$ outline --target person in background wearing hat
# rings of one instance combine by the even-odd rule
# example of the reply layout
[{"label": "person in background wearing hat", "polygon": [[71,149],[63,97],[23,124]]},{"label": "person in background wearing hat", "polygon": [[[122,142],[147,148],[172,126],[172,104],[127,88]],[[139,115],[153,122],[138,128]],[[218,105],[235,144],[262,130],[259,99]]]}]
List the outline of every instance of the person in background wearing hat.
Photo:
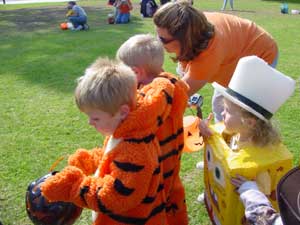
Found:
[{"label": "person in background wearing hat", "polygon": [[[190,88],[189,95],[196,93],[207,83],[217,82],[227,87],[238,61],[242,57],[252,55],[256,55],[275,67],[277,62],[278,52],[277,44],[270,34],[253,22],[233,15],[214,12],[202,12],[191,5],[189,1],[179,1],[167,3],[158,9],[153,18],[157,34],[163,44],[166,51],[174,54],[173,60],[180,63],[183,74],[183,79],[189,84]],[[222,121],[221,113],[223,109],[221,102],[223,97],[219,93],[215,92],[212,102],[216,121]]]},{"label": "person in background wearing hat", "polygon": [[69,10],[67,14],[68,20],[73,24],[74,30],[78,31],[81,30],[85,30],[89,29],[89,27],[87,23],[87,15],[85,11],[82,7],[78,6],[75,1],[69,1],[68,4],[67,9]]}]

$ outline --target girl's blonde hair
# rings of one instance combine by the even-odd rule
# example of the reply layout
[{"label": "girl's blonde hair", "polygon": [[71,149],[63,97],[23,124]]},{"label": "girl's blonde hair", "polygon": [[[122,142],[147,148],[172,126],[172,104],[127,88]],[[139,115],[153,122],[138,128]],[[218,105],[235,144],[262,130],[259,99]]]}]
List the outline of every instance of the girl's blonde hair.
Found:
[{"label": "girl's blonde hair", "polygon": [[98,58],[91,66],[86,69],[85,75],[79,78],[77,86],[75,90],[75,98],[77,106],[82,112],[86,109],[98,109],[114,115],[124,103],[130,106],[134,106],[136,95],[137,83],[135,73],[127,66],[122,63],[106,58]]},{"label": "girl's blonde hair", "polygon": [[265,121],[257,117],[253,114],[240,107],[241,111],[242,119],[250,118],[255,119],[256,122],[254,127],[250,129],[252,129],[252,142],[255,146],[262,147],[269,145],[278,144],[281,140],[281,138],[279,132],[277,128],[272,122],[271,120]]},{"label": "girl's blonde hair", "polygon": [[144,68],[148,74],[154,76],[158,75],[161,71],[163,66],[164,60],[164,50],[162,45],[160,41],[151,34],[138,34],[131,37],[121,45],[116,54],[116,58],[123,62],[127,65],[131,67],[137,67]]},{"label": "girl's blonde hair", "polygon": [[178,61],[188,61],[192,60],[196,57],[207,48],[210,40],[214,35],[214,26],[210,23],[208,21],[206,17],[202,12],[191,6],[189,2],[185,1],[178,1],[174,2],[170,2],[165,4],[155,12],[153,19],[154,22],[157,27],[166,29],[175,39],[180,42],[181,49],[180,54],[173,60]]}]

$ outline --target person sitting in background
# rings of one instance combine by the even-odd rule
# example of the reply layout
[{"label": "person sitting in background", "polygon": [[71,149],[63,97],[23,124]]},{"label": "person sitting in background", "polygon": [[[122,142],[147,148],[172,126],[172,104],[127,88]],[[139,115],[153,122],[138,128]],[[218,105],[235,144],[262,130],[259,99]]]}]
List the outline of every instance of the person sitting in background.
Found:
[{"label": "person sitting in background", "polygon": [[130,0],[118,0],[115,2],[116,12],[116,23],[119,24],[124,24],[129,22],[130,20],[130,11],[133,9],[132,4]]},{"label": "person sitting in background", "polygon": [[66,17],[67,15],[69,22],[71,22],[73,24],[74,28],[74,30],[87,30],[89,27],[87,23],[87,15],[85,11],[82,7],[78,6],[75,1],[70,1],[69,0],[67,8],[68,10]]}]

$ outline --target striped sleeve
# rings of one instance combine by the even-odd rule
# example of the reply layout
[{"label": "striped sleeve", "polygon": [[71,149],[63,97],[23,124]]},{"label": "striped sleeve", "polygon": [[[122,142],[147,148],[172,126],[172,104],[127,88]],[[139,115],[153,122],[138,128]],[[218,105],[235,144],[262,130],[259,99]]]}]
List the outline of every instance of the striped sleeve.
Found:
[{"label": "striped sleeve", "polygon": [[159,176],[153,173],[158,166],[158,160],[156,150],[156,144],[152,143],[140,143],[135,145],[130,142],[125,142],[118,145],[123,149],[118,154],[109,164],[107,170],[111,171],[102,178],[84,175],[78,168],[71,166],[66,167],[63,171],[48,179],[42,186],[42,191],[46,198],[51,201],[61,201],[72,202],[81,207],[89,208],[102,213],[112,215],[120,214],[138,206],[147,196],[151,191],[149,193],[150,186],[154,192],[149,196],[154,196],[158,190],[159,186]]},{"label": "striped sleeve", "polygon": [[81,169],[84,174],[89,175],[94,174],[98,166],[103,154],[103,150],[100,148],[94,148],[93,150],[79,149],[73,154],[69,156],[68,160],[68,164],[72,166],[74,166],[80,169]]}]

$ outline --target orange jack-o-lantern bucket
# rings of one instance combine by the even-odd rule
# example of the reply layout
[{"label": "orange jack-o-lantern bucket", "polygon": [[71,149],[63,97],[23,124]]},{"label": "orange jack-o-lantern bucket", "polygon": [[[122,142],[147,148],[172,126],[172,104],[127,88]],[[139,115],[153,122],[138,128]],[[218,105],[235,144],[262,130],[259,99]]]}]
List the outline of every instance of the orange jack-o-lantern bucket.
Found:
[{"label": "orange jack-o-lantern bucket", "polygon": [[66,23],[62,23],[61,22],[60,27],[62,30],[67,30],[68,28],[68,24]]},{"label": "orange jack-o-lantern bucket", "polygon": [[203,139],[200,135],[199,124],[200,119],[198,117],[194,116],[185,116],[183,120],[184,132],[184,147],[183,152],[192,152],[199,151],[203,146]]}]

